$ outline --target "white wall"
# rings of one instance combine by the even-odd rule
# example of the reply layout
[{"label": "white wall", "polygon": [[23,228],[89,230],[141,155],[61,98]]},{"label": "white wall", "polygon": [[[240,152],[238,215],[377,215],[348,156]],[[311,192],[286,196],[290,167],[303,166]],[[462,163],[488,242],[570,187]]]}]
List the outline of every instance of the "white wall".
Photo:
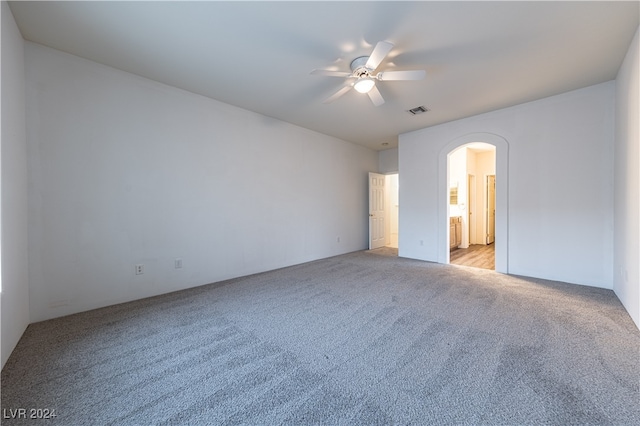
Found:
[{"label": "white wall", "polygon": [[389,238],[388,245],[391,247],[398,248],[399,210],[399,186],[398,188],[399,179],[398,174],[388,174],[386,182],[386,187],[385,187],[388,198],[387,207],[388,205],[388,223],[389,229],[388,234]]},{"label": "white wall", "polygon": [[613,289],[635,322],[640,328],[640,248],[640,171],[640,113],[639,102],[640,86],[639,82],[640,70],[640,48],[638,30],[635,36],[617,76],[616,85],[616,125],[614,177],[615,189],[615,211],[614,254],[615,262],[613,274]]},{"label": "white wall", "polygon": [[384,150],[378,152],[378,172],[383,174],[394,173],[398,173],[398,151],[397,147],[392,149]]},{"label": "white wall", "polygon": [[476,154],[475,163],[476,177],[477,210],[476,219],[477,219],[476,228],[479,232],[477,232],[476,238],[479,244],[486,244],[487,239],[486,237],[488,232],[487,227],[487,176],[492,175],[496,175],[496,154],[493,152],[480,152]]},{"label": "white wall", "polygon": [[[463,244],[484,244],[485,240],[483,241],[479,236],[478,228],[481,224],[482,200],[483,191],[481,186],[482,176],[477,169],[477,152],[467,148],[467,177],[465,181],[467,189],[467,193],[465,216],[467,223],[463,224]],[[469,175],[473,175],[475,183],[474,187],[469,186]],[[471,216],[468,214],[471,212]]]},{"label": "white wall", "polygon": [[[35,321],[358,250],[367,247],[367,172],[378,169],[378,156],[375,151],[145,79],[29,42],[25,43],[27,78],[27,133],[30,163],[30,255],[31,321]],[[145,264],[145,274],[134,276],[134,264]],[[183,258],[183,269],[174,269],[174,258]]]},{"label": "white wall", "polygon": [[[471,244],[486,244],[486,224],[487,210],[486,183],[487,175],[496,175],[495,151],[479,151],[465,147],[460,147],[450,155],[449,168],[449,182],[458,181],[461,189],[459,193],[459,206],[450,206],[450,216],[462,216],[462,241],[461,248],[467,248]],[[470,201],[470,193],[475,195],[475,210],[469,218]],[[473,191],[469,187],[468,174],[474,175],[476,184]],[[454,161],[460,161],[459,165],[453,167]],[[456,170],[456,176],[450,174]],[[470,229],[476,230],[472,235]],[[471,227],[470,218],[474,223]]]},{"label": "white wall", "polygon": [[556,96],[400,135],[399,140],[399,170],[401,193],[399,242],[400,256],[433,261],[439,261],[439,242],[447,243],[442,236],[446,223],[440,223],[438,212],[447,197],[439,196],[439,156],[446,145],[469,134],[482,133],[497,135],[508,142],[508,182],[497,183],[507,185],[508,198],[504,208],[508,213],[508,233],[500,238],[508,238],[507,268],[506,272],[607,288],[612,288],[613,210],[613,134],[615,82],[608,82]]},{"label": "white wall", "polygon": [[24,44],[7,2],[2,1],[1,6],[1,118],[0,170],[1,182],[1,282],[2,286],[0,315],[1,329],[1,362],[3,366],[29,323],[29,301],[27,245],[27,156],[25,110]]}]

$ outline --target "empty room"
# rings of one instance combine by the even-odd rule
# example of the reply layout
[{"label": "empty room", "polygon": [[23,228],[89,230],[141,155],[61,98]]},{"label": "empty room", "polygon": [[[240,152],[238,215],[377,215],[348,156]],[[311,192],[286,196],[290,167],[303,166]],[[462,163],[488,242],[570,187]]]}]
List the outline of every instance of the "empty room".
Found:
[{"label": "empty room", "polygon": [[261,425],[414,424],[435,425],[640,424],[640,1],[492,2],[48,1],[1,1],[0,326],[2,424],[119,425]]}]

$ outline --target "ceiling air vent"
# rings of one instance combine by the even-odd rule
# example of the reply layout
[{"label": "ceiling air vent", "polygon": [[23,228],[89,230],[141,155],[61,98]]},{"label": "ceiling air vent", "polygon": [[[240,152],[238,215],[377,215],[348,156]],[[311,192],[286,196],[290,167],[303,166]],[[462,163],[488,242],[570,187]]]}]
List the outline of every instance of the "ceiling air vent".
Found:
[{"label": "ceiling air vent", "polygon": [[429,111],[429,109],[427,107],[423,106],[418,106],[407,111],[413,115],[416,115]]}]

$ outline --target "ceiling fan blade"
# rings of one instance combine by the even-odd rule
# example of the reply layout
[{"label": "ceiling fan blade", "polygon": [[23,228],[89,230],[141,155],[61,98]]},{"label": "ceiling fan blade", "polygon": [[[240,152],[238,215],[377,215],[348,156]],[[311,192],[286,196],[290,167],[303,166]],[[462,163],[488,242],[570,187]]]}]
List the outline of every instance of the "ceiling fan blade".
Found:
[{"label": "ceiling fan blade", "polygon": [[338,91],[324,101],[323,100],[324,105],[332,102],[340,97],[350,90],[353,87],[349,85],[343,87]]},{"label": "ceiling fan blade", "polygon": [[380,64],[394,46],[392,43],[383,41],[378,42],[366,63],[365,67],[371,70],[375,70]]},{"label": "ceiling fan blade", "polygon": [[379,106],[385,103],[385,102],[377,87],[375,85],[368,93],[368,95],[371,100],[375,106]]},{"label": "ceiling fan blade", "polygon": [[336,71],[320,69],[314,69],[310,74],[314,75],[318,75],[336,77],[341,77],[345,78],[348,77],[352,77],[351,73]]},{"label": "ceiling fan blade", "polygon": [[422,80],[426,75],[426,70],[412,70],[410,71],[387,71],[378,73],[377,78],[382,81],[415,80]]}]

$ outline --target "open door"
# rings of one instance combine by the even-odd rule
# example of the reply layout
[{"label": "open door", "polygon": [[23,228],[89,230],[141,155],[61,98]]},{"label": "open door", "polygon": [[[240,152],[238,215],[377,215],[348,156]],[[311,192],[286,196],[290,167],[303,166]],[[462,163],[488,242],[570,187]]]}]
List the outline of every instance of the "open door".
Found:
[{"label": "open door", "polygon": [[487,178],[487,228],[486,226],[487,232],[486,244],[490,244],[494,243],[495,239],[495,175],[488,175]]},{"label": "open door", "polygon": [[386,239],[385,226],[385,175],[369,172],[369,250],[385,246]]}]

